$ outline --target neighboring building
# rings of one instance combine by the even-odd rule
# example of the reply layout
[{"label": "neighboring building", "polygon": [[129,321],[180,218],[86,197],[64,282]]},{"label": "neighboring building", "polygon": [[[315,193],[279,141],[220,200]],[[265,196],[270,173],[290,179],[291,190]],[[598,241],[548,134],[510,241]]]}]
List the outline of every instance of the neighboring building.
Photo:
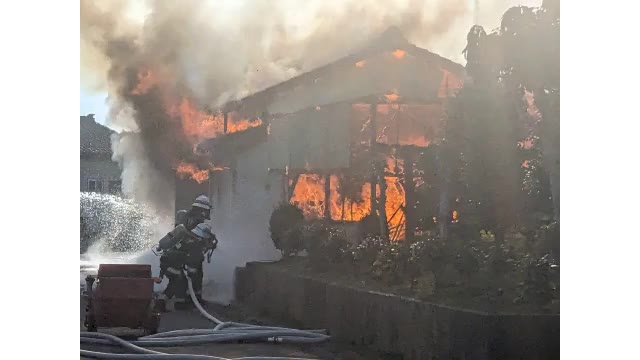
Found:
[{"label": "neighboring building", "polygon": [[80,191],[85,192],[92,192],[121,194],[121,171],[118,164],[112,160],[111,140],[110,137],[114,132],[106,127],[97,123],[94,118],[93,113],[85,116],[80,116]]}]

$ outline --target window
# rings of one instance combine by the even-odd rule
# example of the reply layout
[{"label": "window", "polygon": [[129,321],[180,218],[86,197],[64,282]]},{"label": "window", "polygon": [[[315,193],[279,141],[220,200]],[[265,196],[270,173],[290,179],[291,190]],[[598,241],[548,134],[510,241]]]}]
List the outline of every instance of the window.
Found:
[{"label": "window", "polygon": [[117,194],[121,193],[121,180],[110,180],[109,183],[109,193],[113,194]]},{"label": "window", "polygon": [[102,182],[101,180],[93,179],[89,179],[88,182],[87,190],[90,192],[102,192]]}]

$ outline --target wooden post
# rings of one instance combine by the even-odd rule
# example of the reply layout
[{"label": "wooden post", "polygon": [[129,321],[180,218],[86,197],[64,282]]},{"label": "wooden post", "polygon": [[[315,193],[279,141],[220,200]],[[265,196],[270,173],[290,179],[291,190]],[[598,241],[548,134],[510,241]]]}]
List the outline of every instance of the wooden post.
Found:
[{"label": "wooden post", "polygon": [[414,167],[413,156],[407,152],[404,157],[404,177],[405,199],[405,222],[406,226],[405,237],[407,241],[412,242],[415,240],[415,229],[416,225],[415,210],[415,184],[413,174]]},{"label": "wooden post", "polygon": [[232,185],[232,194],[234,197],[237,193],[237,174],[235,154],[231,165]]},{"label": "wooden post", "polygon": [[438,223],[440,238],[443,240],[447,240],[448,236],[449,210],[449,173],[448,160],[447,158],[449,151],[446,144],[443,144],[439,149],[437,156],[440,190],[440,198],[438,218]]},{"label": "wooden post", "polygon": [[267,111],[263,112],[262,111],[260,119],[264,125],[269,126],[270,124],[270,115]]},{"label": "wooden post", "polygon": [[331,175],[327,173],[324,177],[324,218],[327,220],[331,220],[330,198],[331,187],[330,184],[330,179]]},{"label": "wooden post", "polygon": [[289,187],[289,175],[287,170],[283,171],[281,176],[282,186],[282,192],[281,201],[283,202],[288,201]]},{"label": "wooden post", "polygon": [[226,111],[222,114],[224,114],[224,118],[223,129],[224,134],[227,134],[228,130],[228,112]]},{"label": "wooden post", "polygon": [[370,124],[371,132],[370,147],[371,165],[371,178],[370,182],[371,190],[370,202],[371,214],[378,215],[377,208],[376,192],[377,174],[375,169],[376,167],[376,154],[377,146],[376,148],[377,138],[376,118],[377,116],[377,103],[373,102],[370,106]]},{"label": "wooden post", "polygon": [[384,167],[379,172],[378,170],[379,175],[380,193],[378,210],[380,215],[379,217],[380,225],[380,231],[382,235],[385,239],[389,239],[389,233],[387,217],[386,210],[386,189],[387,189],[385,176],[384,175]]},{"label": "wooden post", "polygon": [[298,173],[295,173],[293,177],[292,183],[288,188],[288,196],[287,201],[290,202],[293,196],[295,189],[296,186],[300,176],[302,176]]},{"label": "wooden post", "polygon": [[[344,221],[345,219],[345,208],[346,198],[345,193],[343,190],[341,193],[342,208],[341,215],[341,220]],[[341,178],[340,181],[340,185],[343,185],[344,178]],[[354,219],[350,219],[351,221]]]},{"label": "wooden post", "polygon": [[[371,157],[371,214],[377,215],[379,222],[381,235],[384,239],[388,239],[388,227],[385,208],[386,200],[386,182],[384,179],[384,166],[382,169],[378,169],[377,158],[377,128],[376,124],[377,116],[377,102],[375,101],[371,104],[370,113],[371,139],[370,149]],[[377,199],[376,192],[379,177],[381,177],[379,182],[380,186],[380,201]]]}]

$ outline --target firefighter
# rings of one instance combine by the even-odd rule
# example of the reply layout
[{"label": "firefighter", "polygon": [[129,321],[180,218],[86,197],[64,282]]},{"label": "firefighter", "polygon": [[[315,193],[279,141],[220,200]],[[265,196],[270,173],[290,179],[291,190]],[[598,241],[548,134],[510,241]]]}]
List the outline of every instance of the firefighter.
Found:
[{"label": "firefighter", "polygon": [[180,224],[184,225],[190,232],[193,229],[199,224],[211,219],[210,215],[211,211],[211,204],[208,197],[204,195],[201,195],[197,197],[192,205],[190,210],[180,210],[176,215],[176,226]]},{"label": "firefighter", "polygon": [[[203,303],[202,295],[203,273],[203,263],[206,255],[208,263],[210,260],[211,256],[217,245],[216,235],[211,232],[211,227],[205,223],[201,223],[195,227],[192,231],[200,240],[197,242],[193,242],[187,245],[185,249],[187,256],[185,262],[185,269],[192,282],[193,289],[198,302]],[[191,303],[191,298],[187,296],[187,303]]]},{"label": "firefighter", "polygon": [[[192,231],[199,224],[211,219],[211,203],[209,199],[206,195],[200,195],[195,200],[190,210],[180,210],[176,215],[176,226],[183,224],[187,230]],[[203,265],[204,257],[203,248],[208,254],[208,260],[210,260],[211,252],[211,243],[197,245],[190,250],[188,260],[188,266],[187,270],[193,276],[191,277],[194,290],[199,301],[202,302],[201,294],[203,282]],[[188,297],[187,302],[192,301]]]},{"label": "firefighter", "polygon": [[[202,273],[201,269],[202,261],[206,252],[211,254],[217,245],[217,241],[208,224],[200,223],[191,231],[187,231],[184,225],[180,224],[159,242],[157,250],[161,252],[160,265],[160,279],[167,275],[169,282],[161,298],[165,303],[167,310],[172,311],[178,306],[188,303],[190,299],[188,292],[188,283],[184,271],[186,270],[192,280],[193,289],[200,301],[201,295]],[[196,265],[200,260],[200,268]]]}]

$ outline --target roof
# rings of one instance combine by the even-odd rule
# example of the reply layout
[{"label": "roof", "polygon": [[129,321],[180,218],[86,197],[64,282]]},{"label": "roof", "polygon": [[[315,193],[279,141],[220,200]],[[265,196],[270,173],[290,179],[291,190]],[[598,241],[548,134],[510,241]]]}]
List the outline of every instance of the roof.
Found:
[{"label": "roof", "polygon": [[268,132],[268,125],[263,124],[258,126],[249,128],[243,131],[227,134],[225,136],[209,139],[202,142],[198,145],[198,150],[209,154],[217,165],[225,162],[224,154],[231,153],[238,153],[250,148],[266,140]]},{"label": "roof", "polygon": [[[408,42],[397,27],[391,27],[359,51],[328,64],[297,76],[236,101],[229,102],[222,107],[222,112],[237,112],[241,119],[267,115],[266,119],[283,115],[298,113],[311,109],[323,108],[345,103],[380,101],[388,92],[379,92],[389,84],[410,85],[404,89],[413,91],[399,91],[404,102],[423,104],[439,103],[440,98],[450,96],[440,94],[442,89],[449,89],[449,84],[466,77],[465,68],[461,65],[425,49],[420,48]],[[215,162],[224,160],[225,153],[237,153],[266,140],[268,131],[265,123],[262,126],[224,135],[200,143],[200,150],[209,154]],[[387,75],[382,77],[374,76],[374,82],[364,82],[358,83],[359,88],[354,90],[348,87],[349,75],[362,70],[355,70],[363,60],[371,60],[378,55],[389,56],[399,50],[405,52],[423,67],[405,67],[403,73],[373,67],[365,66],[365,70]],[[299,90],[307,88],[306,92],[301,95]],[[322,85],[322,79],[328,79]]]},{"label": "roof", "polygon": [[[236,111],[253,113],[260,109],[264,109],[278,97],[279,93],[302,87],[313,86],[318,79],[331,76],[337,72],[347,70],[352,70],[354,64],[368,57],[387,51],[402,50],[431,64],[436,68],[453,74],[461,78],[465,77],[465,68],[461,65],[439,55],[409,43],[397,27],[390,27],[377,38],[372,41],[358,52],[346,56],[326,65],[304,73],[255,93],[236,101],[231,101],[223,106],[223,111]],[[253,115],[262,115],[258,113]]]},{"label": "roof", "polygon": [[104,126],[96,122],[93,113],[85,116],[80,116],[80,151],[81,155],[106,155],[111,156],[112,152],[111,145],[111,134],[115,133],[115,132]]}]

